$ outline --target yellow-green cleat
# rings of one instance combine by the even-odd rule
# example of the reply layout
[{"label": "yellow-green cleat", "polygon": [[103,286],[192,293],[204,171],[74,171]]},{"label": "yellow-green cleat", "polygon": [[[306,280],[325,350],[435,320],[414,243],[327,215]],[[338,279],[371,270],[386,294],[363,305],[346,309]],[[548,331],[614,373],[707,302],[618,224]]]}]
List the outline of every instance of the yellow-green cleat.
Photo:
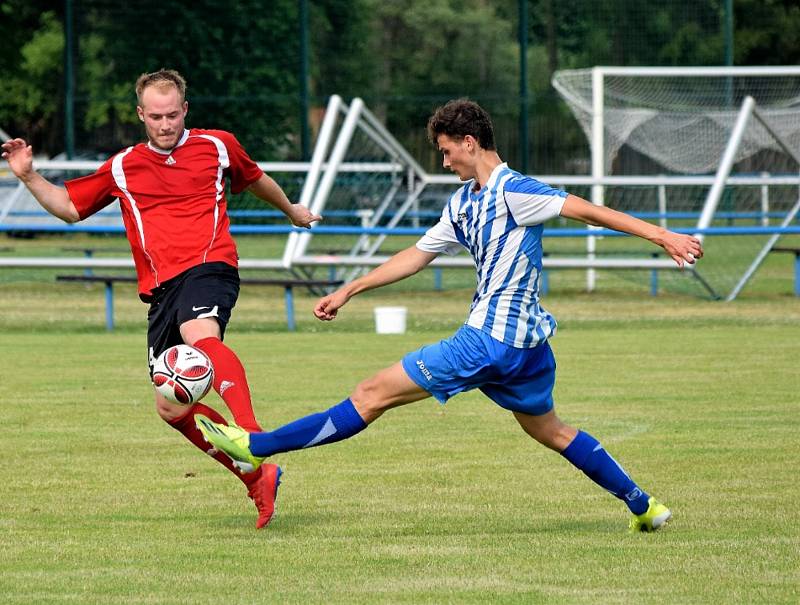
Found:
[{"label": "yellow-green cleat", "polygon": [[197,414],[195,418],[196,425],[207,442],[230,457],[241,473],[248,473],[257,470],[265,459],[253,455],[249,450],[250,433],[235,425],[225,425],[217,423],[202,415]]},{"label": "yellow-green cleat", "polygon": [[643,513],[639,515],[634,515],[629,522],[629,530],[631,533],[642,532],[652,532],[657,530],[664,526],[670,519],[672,515],[671,511],[664,505],[655,500],[655,498],[650,497],[648,501],[648,509]]}]

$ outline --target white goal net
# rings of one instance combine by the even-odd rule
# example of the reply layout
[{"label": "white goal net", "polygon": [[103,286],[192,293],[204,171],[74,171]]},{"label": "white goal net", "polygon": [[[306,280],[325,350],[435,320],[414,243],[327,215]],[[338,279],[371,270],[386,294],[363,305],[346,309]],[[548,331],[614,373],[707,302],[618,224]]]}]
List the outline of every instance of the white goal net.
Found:
[{"label": "white goal net", "polygon": [[[553,85],[566,101],[595,149],[602,149],[603,173],[614,172],[614,162],[624,146],[652,160],[662,171],[680,174],[703,174],[715,171],[728,141],[742,103],[747,96],[753,97],[762,116],[795,148],[800,148],[800,68],[600,68],[558,71],[554,76]],[[747,130],[734,162],[740,163],[750,159],[763,162],[757,155],[766,153],[773,162],[782,155],[774,138],[765,129],[756,127]]]},{"label": "white goal net", "polygon": [[[767,229],[793,221],[798,197],[798,159],[800,155],[800,67],[647,68],[597,67],[592,69],[559,71],[554,75],[553,84],[568,104],[590,142],[593,184],[586,197],[594,202],[632,213],[669,227],[708,229],[721,228],[728,232],[703,238],[707,256],[697,265],[697,272],[717,298],[726,298],[740,290],[742,278],[767,246],[774,245],[777,238],[751,228]],[[623,179],[635,174],[641,184],[640,188],[612,185],[612,175]],[[598,240],[595,251],[600,255],[607,244]],[[655,184],[664,181],[682,186],[666,188]],[[652,179],[652,188],[642,184]],[[681,291],[686,281],[676,284]]]}]

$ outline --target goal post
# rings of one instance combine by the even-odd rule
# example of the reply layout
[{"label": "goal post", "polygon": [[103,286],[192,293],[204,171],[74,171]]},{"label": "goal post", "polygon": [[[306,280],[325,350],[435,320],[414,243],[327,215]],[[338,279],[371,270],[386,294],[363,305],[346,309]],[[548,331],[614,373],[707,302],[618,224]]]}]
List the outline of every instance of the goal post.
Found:
[{"label": "goal post", "polygon": [[[688,219],[678,223],[681,227],[709,228],[740,225],[754,216],[762,226],[768,226],[771,217],[785,222],[797,200],[798,172],[800,152],[800,66],[755,67],[599,67],[555,72],[552,83],[576,117],[591,146],[591,201],[633,213],[652,210],[652,200],[601,186],[611,176],[715,176],[711,187],[686,188],[683,199],[658,199],[658,213],[664,226],[668,219],[680,214]],[[736,282],[768,242],[763,236],[711,237],[704,236],[707,254],[697,267],[724,299],[742,285]],[[587,255],[594,255],[599,245],[592,237],[587,238]],[[594,275],[587,272],[587,290],[594,288]],[[751,178],[755,181],[743,185],[736,177]],[[698,217],[693,225],[687,222],[690,216]]]}]

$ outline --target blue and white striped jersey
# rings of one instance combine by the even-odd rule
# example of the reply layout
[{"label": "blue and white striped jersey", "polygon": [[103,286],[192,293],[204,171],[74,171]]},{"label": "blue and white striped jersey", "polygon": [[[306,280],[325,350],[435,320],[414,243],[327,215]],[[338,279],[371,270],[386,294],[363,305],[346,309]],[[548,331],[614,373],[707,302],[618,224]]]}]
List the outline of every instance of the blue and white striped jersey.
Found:
[{"label": "blue and white striped jersey", "polygon": [[427,252],[455,254],[464,246],[475,260],[477,271],[477,285],[466,324],[489,334],[497,340],[516,348],[533,348],[555,333],[557,321],[539,304],[539,282],[542,265],[542,223],[559,215],[568,194],[510,169],[503,163],[496,167],[484,187],[478,192],[473,191],[474,181],[470,181],[453,194],[443,210],[440,220],[416,244],[417,248]]}]

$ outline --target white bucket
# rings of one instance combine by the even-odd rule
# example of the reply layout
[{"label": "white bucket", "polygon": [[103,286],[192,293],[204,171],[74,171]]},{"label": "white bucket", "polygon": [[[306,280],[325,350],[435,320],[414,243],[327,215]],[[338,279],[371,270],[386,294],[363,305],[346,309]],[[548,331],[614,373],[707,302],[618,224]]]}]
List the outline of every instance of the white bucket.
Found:
[{"label": "white bucket", "polygon": [[374,307],[376,333],[381,334],[401,334],[405,332],[407,311],[406,307]]}]

